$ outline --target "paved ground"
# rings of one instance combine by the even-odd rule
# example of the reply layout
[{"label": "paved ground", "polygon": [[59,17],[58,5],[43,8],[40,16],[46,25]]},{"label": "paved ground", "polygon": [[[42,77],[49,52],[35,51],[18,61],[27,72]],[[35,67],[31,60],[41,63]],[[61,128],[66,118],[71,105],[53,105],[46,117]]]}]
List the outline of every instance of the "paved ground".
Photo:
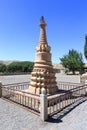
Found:
[{"label": "paved ground", "polygon": [[74,109],[69,113],[63,117],[62,118],[58,118],[58,117],[57,113],[53,118],[46,122],[41,121],[40,117],[39,117],[36,115],[16,105],[8,102],[4,100],[0,99],[0,130],[87,130],[87,101],[84,102]]},{"label": "paved ground", "polygon": [[[6,101],[2,99],[0,99],[0,130],[87,130],[87,101],[84,102],[67,114],[64,114],[64,112],[57,114],[50,119],[49,121],[45,122],[41,121],[40,117],[34,114],[23,108],[19,107],[19,106],[12,103]],[[21,75],[23,76],[16,76],[0,77],[0,79],[3,83],[4,84],[9,83],[18,82],[22,80],[22,82],[26,80],[27,82],[30,79],[28,75],[27,76]],[[76,76],[69,77],[69,76],[67,77],[63,75],[57,75],[58,80],[59,78],[64,81],[79,82],[80,77],[79,76],[75,77]]]},{"label": "paved ground", "polygon": [[56,80],[59,81],[69,82],[80,83],[80,75],[66,75],[60,74],[56,74]]},{"label": "paved ground", "polygon": [[30,79],[31,75],[10,75],[8,76],[0,76],[0,80],[2,83],[3,84],[8,84],[15,83],[26,82],[30,81]]},{"label": "paved ground", "polygon": [[[30,81],[30,79],[31,75],[13,75],[11,76],[0,76],[0,82],[1,80],[2,84],[6,84],[15,83],[26,82]],[[56,74],[56,80],[59,81],[72,82],[78,82],[76,83],[80,82],[80,76],[79,75],[73,76],[75,75],[69,76],[71,75]]]}]

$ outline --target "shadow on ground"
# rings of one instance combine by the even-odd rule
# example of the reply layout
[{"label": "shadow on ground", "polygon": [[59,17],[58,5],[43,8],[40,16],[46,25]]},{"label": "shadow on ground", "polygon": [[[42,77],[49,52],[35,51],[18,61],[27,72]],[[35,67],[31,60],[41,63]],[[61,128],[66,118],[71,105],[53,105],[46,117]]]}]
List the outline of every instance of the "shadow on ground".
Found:
[{"label": "shadow on ground", "polygon": [[77,102],[67,107],[58,113],[57,113],[54,115],[49,117],[49,120],[48,118],[47,122],[56,123],[62,123],[62,121],[63,123],[62,118],[68,114],[77,107],[84,102],[87,101],[87,97],[86,97],[84,98],[83,98]]}]

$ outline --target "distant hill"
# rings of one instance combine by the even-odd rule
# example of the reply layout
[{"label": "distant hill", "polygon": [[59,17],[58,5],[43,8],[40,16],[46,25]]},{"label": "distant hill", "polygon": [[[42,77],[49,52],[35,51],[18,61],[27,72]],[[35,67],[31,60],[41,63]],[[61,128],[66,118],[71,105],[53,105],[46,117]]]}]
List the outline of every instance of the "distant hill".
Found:
[{"label": "distant hill", "polygon": [[15,61],[12,60],[0,60],[0,64],[1,63],[8,65],[13,62]]},{"label": "distant hill", "polygon": [[[0,64],[1,63],[8,65],[13,62],[16,62],[16,59],[15,61],[13,60],[0,60]],[[53,68],[59,69],[63,69],[61,70],[65,69],[61,64],[53,64]],[[19,62],[21,62],[20,60]]]}]

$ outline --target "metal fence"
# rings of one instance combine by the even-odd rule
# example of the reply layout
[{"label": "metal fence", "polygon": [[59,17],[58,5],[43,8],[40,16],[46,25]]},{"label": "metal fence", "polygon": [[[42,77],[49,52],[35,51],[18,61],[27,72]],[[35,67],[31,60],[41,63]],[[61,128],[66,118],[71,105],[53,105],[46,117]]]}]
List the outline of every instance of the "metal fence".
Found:
[{"label": "metal fence", "polygon": [[57,82],[58,89],[61,90],[67,90],[65,91],[70,90],[76,88],[79,86],[80,86],[84,85],[81,83],[77,83],[65,82],[59,82],[61,81]]},{"label": "metal fence", "polygon": [[87,87],[85,84],[83,85],[78,84],[78,87],[76,83],[76,86],[73,86],[69,83],[68,85],[66,82],[65,86],[64,86],[63,82],[60,86],[64,87],[63,88],[66,87],[67,92],[66,90],[63,94],[59,93],[61,94],[56,94],[54,97],[50,96],[48,96],[48,115],[50,116],[58,112],[59,112],[66,107],[74,103],[79,100],[85,96],[86,96],[87,88]]},{"label": "metal fence", "polygon": [[8,84],[2,86],[8,88],[11,89],[9,88],[16,90],[22,90],[20,91],[27,90],[29,87],[29,82],[23,82],[21,83]]},{"label": "metal fence", "polygon": [[40,109],[39,111],[40,103],[40,96],[39,95],[35,95],[27,92],[24,90],[27,90],[29,87],[29,83],[25,82],[23,83],[13,84],[3,85],[2,88],[2,97],[17,103],[29,108],[30,109],[35,112],[37,112],[38,116],[40,113]]},{"label": "metal fence", "polygon": [[18,83],[5,85],[1,85],[1,82],[0,85],[0,97],[6,98],[7,99],[24,106],[28,108],[34,112],[35,113],[41,116],[42,120],[45,120],[49,117],[47,116],[51,116],[58,112],[59,112],[66,107],[76,102],[81,99],[85,96],[87,95],[87,82],[84,83],[86,84],[81,84],[65,82],[59,82],[57,83],[58,87],[58,93],[57,93],[54,95],[48,95],[47,96],[46,91],[44,87],[41,91],[41,95],[32,94],[27,91],[29,87],[29,82],[25,82],[23,83]]}]

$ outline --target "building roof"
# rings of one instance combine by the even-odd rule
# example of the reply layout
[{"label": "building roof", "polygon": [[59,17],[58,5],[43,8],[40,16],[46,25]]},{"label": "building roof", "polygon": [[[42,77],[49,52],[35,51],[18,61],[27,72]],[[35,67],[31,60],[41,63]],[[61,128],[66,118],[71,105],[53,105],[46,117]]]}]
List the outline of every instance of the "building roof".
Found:
[{"label": "building roof", "polygon": [[53,68],[64,70],[65,69],[62,64],[53,64]]}]

